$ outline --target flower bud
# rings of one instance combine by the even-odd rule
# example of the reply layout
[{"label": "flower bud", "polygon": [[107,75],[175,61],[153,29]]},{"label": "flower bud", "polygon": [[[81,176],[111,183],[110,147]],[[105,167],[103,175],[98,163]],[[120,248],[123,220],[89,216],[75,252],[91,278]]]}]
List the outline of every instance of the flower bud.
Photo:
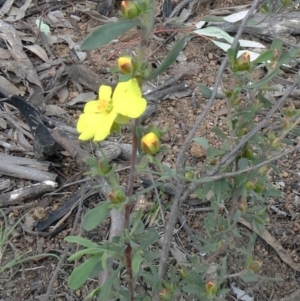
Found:
[{"label": "flower bud", "polygon": [[249,269],[253,271],[254,272],[258,272],[261,268],[263,263],[262,261],[254,260],[249,264]]},{"label": "flower bud", "polygon": [[194,173],[190,171],[186,171],[185,174],[185,183],[187,184],[191,183],[191,180],[193,180],[195,176],[195,175]]},{"label": "flower bud", "polygon": [[281,139],[277,138],[276,139],[275,138],[273,142],[272,140],[271,146],[275,149],[279,149],[281,143]]},{"label": "flower bud", "polygon": [[249,160],[254,158],[253,148],[250,146],[247,147],[247,148],[243,150],[242,157],[249,159]]},{"label": "flower bud", "polygon": [[281,0],[282,4],[285,6],[287,6],[291,4],[291,0]]},{"label": "flower bud", "polygon": [[254,183],[250,181],[247,181],[245,184],[245,188],[248,190],[252,190],[254,186]]},{"label": "flower bud", "polygon": [[239,204],[239,206],[238,207],[241,212],[245,212],[247,209],[248,205],[246,200],[242,200]]},{"label": "flower bud", "polygon": [[286,117],[283,117],[281,121],[284,129],[287,130],[290,128],[291,124],[290,119]]},{"label": "flower bud", "polygon": [[256,183],[253,189],[255,191],[253,192],[260,193],[263,191],[264,187],[265,186],[261,183]]},{"label": "flower bud", "polygon": [[244,128],[239,129],[237,133],[238,136],[241,137],[247,134],[249,131],[247,127],[242,127]]},{"label": "flower bud", "polygon": [[118,204],[123,202],[125,199],[125,195],[124,193],[121,189],[117,189],[117,190],[109,192],[108,194],[108,198],[110,199],[112,203]]},{"label": "flower bud", "polygon": [[121,6],[121,11],[123,16],[128,19],[132,19],[138,17],[141,12],[140,7],[133,1],[122,1]]},{"label": "flower bud", "polygon": [[182,268],[179,270],[179,274],[182,279],[186,279],[188,275],[188,270],[186,268]]},{"label": "flower bud", "polygon": [[117,64],[119,69],[122,74],[133,74],[133,73],[135,70],[133,59],[132,57],[128,56],[124,56],[119,58]]},{"label": "flower bud", "polygon": [[289,105],[284,111],[284,114],[288,117],[292,117],[296,114],[296,110],[294,104]]},{"label": "flower bud", "polygon": [[276,137],[274,131],[273,132],[272,130],[268,132],[268,137],[269,141],[273,141]]},{"label": "flower bud", "polygon": [[156,134],[152,132],[149,133],[142,137],[141,142],[141,149],[147,154],[155,155],[159,150],[160,148],[160,141]]},{"label": "flower bud", "polygon": [[163,289],[163,290],[159,292],[159,298],[162,300],[169,300],[171,298],[171,294],[169,290],[165,289]]},{"label": "flower bud", "polygon": [[251,64],[250,60],[250,56],[249,52],[245,52],[237,58],[235,63],[236,71],[246,71],[250,70]]},{"label": "flower bud", "polygon": [[210,281],[206,282],[205,287],[206,293],[211,296],[216,294],[217,290],[217,286],[215,282],[212,280],[208,280]]}]

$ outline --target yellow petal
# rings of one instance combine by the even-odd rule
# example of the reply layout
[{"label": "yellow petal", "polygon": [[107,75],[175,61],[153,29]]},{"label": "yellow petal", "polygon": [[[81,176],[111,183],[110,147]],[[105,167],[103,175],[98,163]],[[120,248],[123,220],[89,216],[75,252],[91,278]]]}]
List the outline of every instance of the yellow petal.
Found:
[{"label": "yellow petal", "polygon": [[117,115],[117,114],[114,110],[107,114],[99,114],[101,117],[97,123],[96,133],[95,134],[94,141],[99,141],[103,140],[109,135],[114,121]]},{"label": "yellow petal", "polygon": [[82,134],[79,137],[80,140],[87,140],[92,139],[95,135],[97,127],[96,128],[95,123],[97,123],[98,119],[96,114],[84,114],[80,115],[77,125],[77,131]]},{"label": "yellow petal", "polygon": [[125,124],[129,123],[130,119],[129,117],[121,115],[122,114],[118,114],[114,121],[115,123],[120,124]]},{"label": "yellow petal", "polygon": [[102,85],[99,87],[98,96],[100,100],[102,99],[105,100],[110,100],[111,98],[112,92],[112,88],[109,86],[105,85]]},{"label": "yellow petal", "polygon": [[116,88],[113,95],[113,104],[114,108],[119,114],[133,118],[137,118],[142,115],[146,108],[147,104],[146,100],[141,97],[141,91],[139,85],[135,79],[131,79],[130,81],[124,82],[119,83]]},{"label": "yellow petal", "polygon": [[84,113],[90,114],[93,113],[97,112],[98,101],[91,101],[87,102],[84,108]]}]

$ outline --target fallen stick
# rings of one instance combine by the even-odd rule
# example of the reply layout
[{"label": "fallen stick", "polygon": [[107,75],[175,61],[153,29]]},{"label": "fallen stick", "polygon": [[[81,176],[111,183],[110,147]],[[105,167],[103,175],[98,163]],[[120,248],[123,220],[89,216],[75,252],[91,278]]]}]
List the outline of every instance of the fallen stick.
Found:
[{"label": "fallen stick", "polygon": [[1,194],[0,199],[0,207],[2,207],[19,204],[25,200],[31,198],[39,197],[38,196],[47,192],[52,191],[57,187],[57,182],[49,181],[50,180],[39,183],[33,184],[23,188],[12,191],[12,192]]}]

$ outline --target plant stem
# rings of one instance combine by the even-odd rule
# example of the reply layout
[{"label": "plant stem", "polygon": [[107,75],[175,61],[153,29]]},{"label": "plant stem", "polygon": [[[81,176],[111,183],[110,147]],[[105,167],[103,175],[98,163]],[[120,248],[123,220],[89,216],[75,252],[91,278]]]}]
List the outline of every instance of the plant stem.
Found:
[{"label": "plant stem", "polygon": [[[125,206],[124,213],[124,229],[129,229],[130,214],[131,210],[131,206],[130,199],[133,193],[133,189],[136,169],[137,155],[137,148],[138,150],[137,143],[138,143],[136,133],[136,128],[139,123],[139,119],[136,119],[133,129],[132,138],[133,136],[131,158],[130,171],[128,183],[127,198],[127,202]],[[135,288],[132,270],[132,250],[129,240],[126,243],[125,255],[126,269],[128,276],[128,287],[131,295],[130,300],[134,301],[134,292]]]}]

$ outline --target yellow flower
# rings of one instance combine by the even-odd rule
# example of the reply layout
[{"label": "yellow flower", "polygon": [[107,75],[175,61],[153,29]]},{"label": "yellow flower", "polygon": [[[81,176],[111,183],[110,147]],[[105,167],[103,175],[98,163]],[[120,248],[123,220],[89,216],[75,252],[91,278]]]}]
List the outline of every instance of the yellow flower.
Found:
[{"label": "yellow flower", "polygon": [[80,133],[79,140],[88,140],[94,138],[94,141],[99,141],[104,140],[117,125],[128,123],[130,118],[137,118],[142,115],[146,108],[147,102],[142,96],[140,88],[136,79],[132,79],[128,81],[118,83],[115,89],[112,97],[111,98],[112,88],[104,85],[100,86],[99,91],[98,99],[87,103],[84,108],[84,113],[80,115],[77,125],[77,131]]}]

